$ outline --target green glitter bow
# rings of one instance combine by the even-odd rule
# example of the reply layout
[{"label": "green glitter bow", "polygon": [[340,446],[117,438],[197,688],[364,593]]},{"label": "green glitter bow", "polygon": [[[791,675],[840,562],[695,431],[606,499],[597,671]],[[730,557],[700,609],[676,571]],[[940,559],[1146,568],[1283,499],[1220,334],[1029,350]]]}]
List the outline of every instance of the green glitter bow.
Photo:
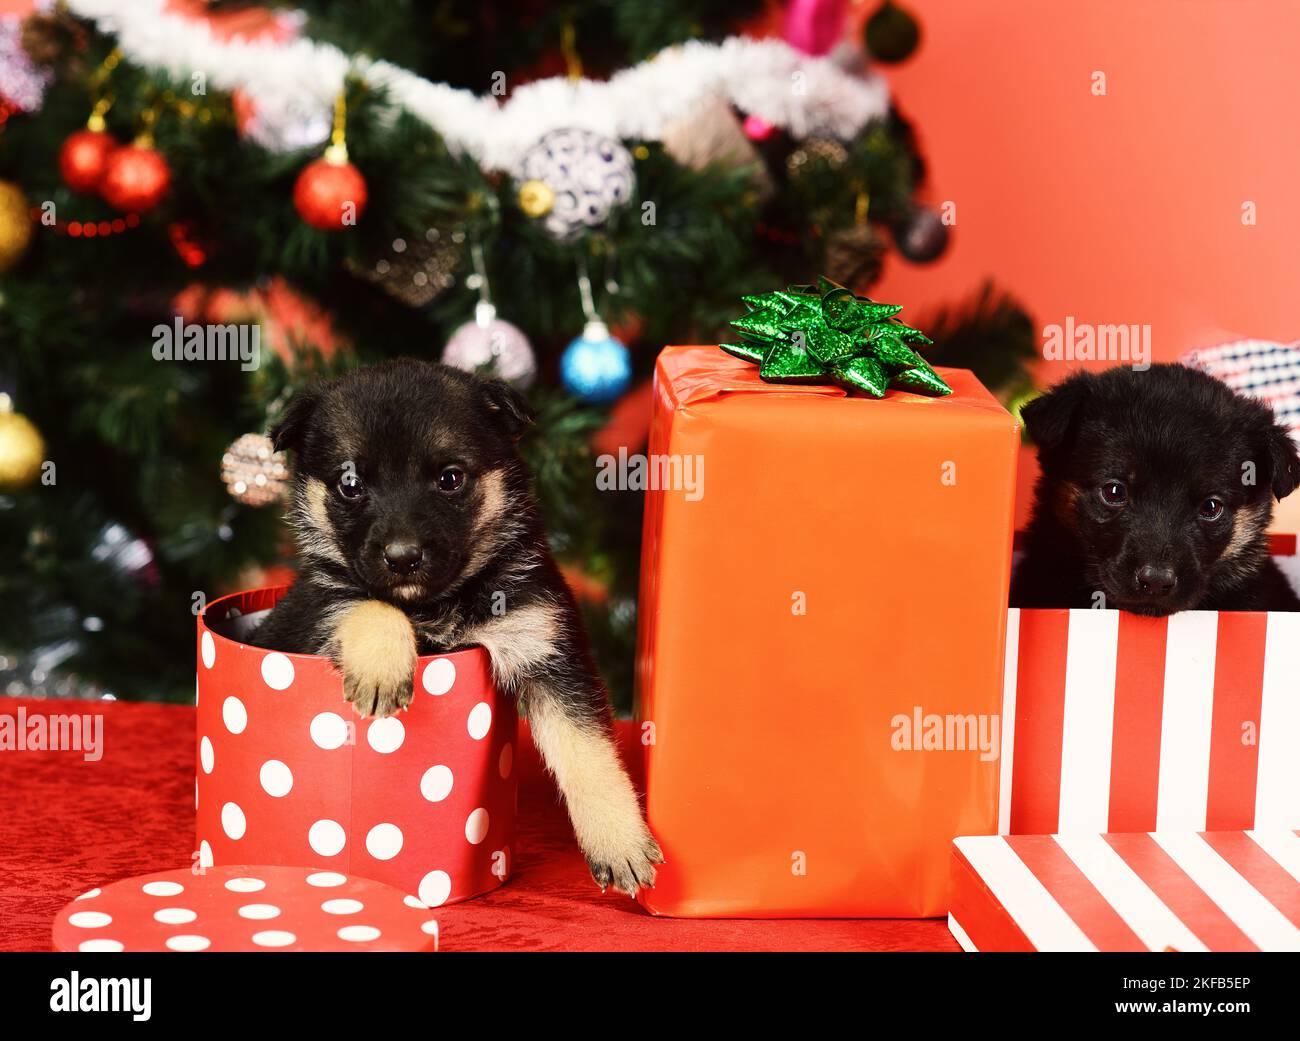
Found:
[{"label": "green glitter bow", "polygon": [[879,303],[854,295],[850,290],[822,277],[817,286],[801,285],[741,298],[750,312],[731,323],[744,342],[718,345],[733,356],[759,364],[759,377],[771,382],[834,382],[882,398],[888,386],[944,396],[953,391],[911,345],[932,343],[928,337],[894,317],[903,306]]}]

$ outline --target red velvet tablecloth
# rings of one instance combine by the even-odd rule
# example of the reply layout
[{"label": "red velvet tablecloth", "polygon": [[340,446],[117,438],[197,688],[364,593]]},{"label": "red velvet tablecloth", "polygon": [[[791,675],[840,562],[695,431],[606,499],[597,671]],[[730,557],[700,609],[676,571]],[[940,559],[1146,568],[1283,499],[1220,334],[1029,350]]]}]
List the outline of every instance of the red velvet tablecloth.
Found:
[{"label": "red velvet tablecloth", "polygon": [[[103,713],[104,749],[100,761],[86,761],[82,753],[0,750],[0,950],[49,950],[52,919],[65,903],[88,889],[129,876],[190,865],[194,854],[194,710],[190,707],[123,702],[36,701],[0,698],[0,715],[15,717],[21,705],[31,714]],[[958,950],[942,920],[681,920],[651,917],[629,898],[612,892],[602,895],[589,876],[551,781],[543,772],[524,728],[519,744],[519,836],[512,878],[503,887],[481,898],[440,910],[442,950],[835,950]],[[629,745],[634,739],[631,725],[622,725],[619,738]],[[624,755],[634,767],[640,756]]]}]

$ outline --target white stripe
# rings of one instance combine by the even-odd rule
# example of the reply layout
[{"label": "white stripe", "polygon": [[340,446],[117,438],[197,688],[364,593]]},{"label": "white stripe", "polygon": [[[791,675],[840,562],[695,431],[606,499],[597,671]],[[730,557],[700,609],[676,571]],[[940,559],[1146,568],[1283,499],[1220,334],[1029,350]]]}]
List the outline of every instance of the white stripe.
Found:
[{"label": "white stripe", "polygon": [[1057,835],[1056,842],[1106,901],[1150,950],[1160,952],[1168,948],[1185,952],[1204,952],[1208,949],[1106,841],[1101,835]]},{"label": "white stripe", "polygon": [[998,901],[1037,951],[1096,951],[1095,947],[1027,866],[1018,857],[1004,839],[998,836],[959,837],[953,841]]},{"label": "white stripe", "polygon": [[1244,833],[1255,842],[1269,856],[1300,883],[1300,838],[1293,831],[1249,830]]},{"label": "white stripe", "polygon": [[1268,614],[1260,717],[1256,799],[1254,825],[1260,829],[1300,829],[1300,613],[1275,612]]},{"label": "white stripe", "polygon": [[1217,613],[1193,611],[1170,615],[1168,622],[1156,822],[1157,830],[1205,831],[1208,792],[1217,626]]},{"label": "white stripe", "polygon": [[956,920],[951,912],[948,915],[948,926],[954,937],[965,952],[972,953],[978,953],[978,949],[971,940],[969,936],[964,929]]},{"label": "white stripe", "polygon": [[1000,775],[998,817],[998,834],[1009,833],[1014,753],[1014,745],[1020,617],[1020,608],[1009,608],[1008,614],[1005,657],[1004,662],[1004,684],[1000,726]]},{"label": "white stripe", "polygon": [[1300,951],[1300,931],[1198,834],[1180,831],[1152,834],[1153,838],[1178,865],[1241,930],[1255,944],[1264,951]]},{"label": "white stripe", "polygon": [[1080,609],[1070,611],[1065,683],[1058,829],[1064,831],[1107,832],[1109,817],[1109,796],[1119,615],[1119,611]]}]

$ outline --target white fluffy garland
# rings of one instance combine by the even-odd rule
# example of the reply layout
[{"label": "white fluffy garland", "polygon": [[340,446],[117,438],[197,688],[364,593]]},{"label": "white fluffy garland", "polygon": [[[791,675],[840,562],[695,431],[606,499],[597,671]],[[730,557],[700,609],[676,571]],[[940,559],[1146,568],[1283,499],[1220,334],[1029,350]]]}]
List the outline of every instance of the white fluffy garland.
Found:
[{"label": "white fluffy garland", "polygon": [[487,169],[513,170],[523,151],[548,130],[575,126],[623,138],[656,139],[713,95],[723,95],[735,105],[800,138],[818,134],[850,139],[868,122],[888,112],[888,90],[881,77],[851,75],[829,59],[808,57],[781,41],[732,37],[717,45],[694,41],[672,48],[605,81],[549,79],[522,86],[505,102],[425,80],[391,63],[355,59],[335,47],[301,38],[283,42],[214,39],[206,23],[167,12],[163,0],[68,0],[70,10],[117,37],[120,48],[131,62],[184,77],[200,71],[218,90],[242,89],[255,101],[258,113],[257,139],[277,151],[324,141],[334,100],[348,71],[354,71],[376,86],[384,86],[396,102],[434,128],[453,149],[466,151]]}]

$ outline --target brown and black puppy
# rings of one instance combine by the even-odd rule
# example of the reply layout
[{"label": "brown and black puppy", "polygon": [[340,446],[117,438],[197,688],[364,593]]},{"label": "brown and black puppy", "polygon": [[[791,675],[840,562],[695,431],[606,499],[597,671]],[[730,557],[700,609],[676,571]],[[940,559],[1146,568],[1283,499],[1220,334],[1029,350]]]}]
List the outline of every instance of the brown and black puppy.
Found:
[{"label": "brown and black puppy", "polygon": [[1023,560],[1012,585],[1013,607],[1111,607],[1148,615],[1165,615],[1184,610],[1300,610],[1300,601],[1269,555],[1266,533],[1275,503],[1300,485],[1300,461],[1295,443],[1265,404],[1242,396],[1207,374],[1178,365],[1156,365],[1144,372],[1121,368],[1073,375],[1023,409],[1022,417],[1038,450],[1041,472]]},{"label": "brown and black puppy", "polygon": [[360,369],[301,391],[291,400],[272,435],[277,448],[294,450],[294,497],[290,517],[301,550],[299,579],[252,636],[253,644],[281,651],[329,655],[344,678],[345,695],[361,715],[387,716],[410,702],[417,656],[479,644],[488,650],[498,684],[517,697],[538,748],[554,774],[595,881],[628,893],[652,884],[661,855],[613,743],[606,692],[597,674],[576,605],[549,551],[527,473],[514,444],[532,419],[527,402],[509,385],[436,364],[404,359]]}]

